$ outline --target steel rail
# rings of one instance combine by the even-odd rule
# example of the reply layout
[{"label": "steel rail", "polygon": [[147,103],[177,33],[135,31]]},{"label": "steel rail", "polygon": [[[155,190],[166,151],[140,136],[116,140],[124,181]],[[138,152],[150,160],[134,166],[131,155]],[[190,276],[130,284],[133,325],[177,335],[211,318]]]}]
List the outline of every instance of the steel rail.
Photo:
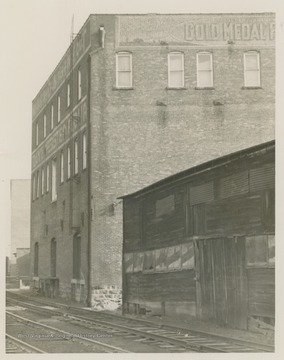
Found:
[{"label": "steel rail", "polygon": [[22,322],[24,322],[27,324],[32,324],[46,329],[66,335],[74,339],[78,339],[82,340],[86,342],[95,344],[105,348],[109,350],[114,350],[111,352],[116,352],[127,353],[130,351],[114,346],[110,345],[94,340],[86,338],[82,336],[78,336],[74,337],[74,334],[70,333],[66,331],[55,328],[51,326],[40,323],[35,321],[15,314],[8,311],[6,311],[6,314],[15,318]]},{"label": "steel rail", "polygon": [[[166,329],[170,331],[181,331],[189,333],[190,335],[194,335],[213,340],[222,342],[226,342],[228,346],[243,346],[248,347],[250,351],[274,352],[274,347],[270,345],[256,343],[244,340],[227,337],[221,335],[208,333],[202,331],[182,328],[170,325],[158,324],[142,319],[135,319],[115,314],[103,313],[103,317],[108,317],[114,320],[120,320],[126,322],[132,322],[135,326],[140,323],[140,325],[144,324],[150,327],[154,326],[158,329]],[[75,314],[79,319],[80,317],[86,321],[92,321],[110,327],[121,327],[121,330],[127,331],[133,333],[135,330],[138,336],[137,330],[124,325],[110,323],[104,320],[97,319],[85,318],[81,315]],[[59,303],[52,303],[47,301],[36,299],[35,302],[39,303],[48,304],[49,306],[56,305],[64,309],[65,308],[72,311],[79,312],[85,312],[90,311],[84,309]],[[216,351],[216,347],[211,347],[205,344],[199,344],[198,347],[191,346],[193,351],[206,351],[204,350]],[[152,334],[149,332],[140,331],[140,337],[142,335],[153,338],[155,335],[157,340],[159,335]],[[183,342],[175,343],[176,345],[188,346],[188,342],[181,340]],[[35,304],[25,303],[24,304],[33,307],[38,307]],[[169,341],[171,338],[163,336],[163,341]],[[102,317],[102,313],[95,312],[96,316]],[[10,299],[16,302],[23,304],[23,302],[14,299]],[[43,309],[45,310],[55,312],[59,309],[50,310],[52,309]],[[219,349],[220,352],[231,352],[223,350]],[[19,295],[25,297],[25,296]]]},{"label": "steel rail", "polygon": [[[7,339],[18,346],[20,346],[21,349],[24,348],[24,350],[33,350],[32,352],[41,353],[47,353],[40,349],[31,345],[16,338],[6,333],[6,339]],[[9,353],[7,351],[6,349],[6,353]],[[27,351],[29,352],[31,351]]]}]

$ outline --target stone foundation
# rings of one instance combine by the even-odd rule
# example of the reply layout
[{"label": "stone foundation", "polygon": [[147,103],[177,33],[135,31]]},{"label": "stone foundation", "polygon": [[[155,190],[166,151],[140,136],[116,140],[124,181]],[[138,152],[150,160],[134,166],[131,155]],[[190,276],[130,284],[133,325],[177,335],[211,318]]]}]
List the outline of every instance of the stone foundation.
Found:
[{"label": "stone foundation", "polygon": [[92,293],[92,308],[95,310],[116,310],[120,308],[121,308],[122,300],[122,291],[120,287],[112,285],[107,285],[105,286],[97,287],[93,288]]}]

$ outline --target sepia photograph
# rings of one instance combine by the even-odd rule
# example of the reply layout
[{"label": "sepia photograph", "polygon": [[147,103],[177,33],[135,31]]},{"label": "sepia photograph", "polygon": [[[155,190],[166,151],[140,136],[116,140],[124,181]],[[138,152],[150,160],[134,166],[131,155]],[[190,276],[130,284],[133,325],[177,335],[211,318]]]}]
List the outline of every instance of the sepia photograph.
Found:
[{"label": "sepia photograph", "polygon": [[282,275],[281,260],[281,186],[281,126],[278,126],[283,104],[283,45],[284,8],[279,1],[218,1],[213,4],[207,1],[164,3],[160,1],[126,2],[80,0],[6,0],[1,2],[1,101],[4,112],[0,120],[1,219],[3,275],[2,280],[3,356],[25,354],[124,354],[128,353],[185,356],[239,353],[242,357],[283,354],[281,307]]}]

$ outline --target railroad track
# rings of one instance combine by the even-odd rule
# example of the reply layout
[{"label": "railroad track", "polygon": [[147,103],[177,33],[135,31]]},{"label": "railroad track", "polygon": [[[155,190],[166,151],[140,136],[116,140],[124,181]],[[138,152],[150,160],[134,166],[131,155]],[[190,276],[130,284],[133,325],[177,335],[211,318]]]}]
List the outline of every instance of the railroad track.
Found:
[{"label": "railroad track", "polygon": [[22,341],[10,335],[6,334],[6,354],[10,354],[29,353],[45,353],[45,352],[38,348]]},{"label": "railroad track", "polygon": [[[29,318],[17,315],[9,311],[6,311],[6,327],[9,331],[16,326],[17,335],[26,340],[24,341],[9,334],[6,334],[6,341],[8,341],[8,346],[6,345],[6,349],[7,353],[15,352],[13,353],[24,353],[26,352],[33,353],[62,352],[62,345],[64,342],[64,349],[69,348],[67,352],[80,352],[119,353],[124,353],[128,352],[127,350],[98,341],[87,337],[80,334],[76,334],[56,328],[52,326],[40,323]],[[35,341],[37,341],[40,345],[36,347],[29,343]],[[49,349],[52,347],[52,351],[46,351],[40,348],[42,346]],[[52,346],[46,342],[52,342]]]},{"label": "railroad track", "polygon": [[[142,344],[156,346],[160,351],[177,352],[246,352],[270,352],[274,351],[272,346],[256,344],[246,341],[237,341],[218,336],[213,336],[195,331],[183,330],[167,326],[161,326],[142,320],[131,319],[120,316],[99,313],[77,308],[67,307],[61,304],[57,304],[59,307],[52,309],[14,299],[8,298],[9,301],[16,301],[17,305],[25,306],[34,311],[43,311],[60,316],[64,313],[72,323],[86,328],[90,327],[97,331],[104,331],[120,337],[125,340]],[[51,303],[42,301],[34,301],[42,304]],[[65,309],[69,310],[67,315]]]}]

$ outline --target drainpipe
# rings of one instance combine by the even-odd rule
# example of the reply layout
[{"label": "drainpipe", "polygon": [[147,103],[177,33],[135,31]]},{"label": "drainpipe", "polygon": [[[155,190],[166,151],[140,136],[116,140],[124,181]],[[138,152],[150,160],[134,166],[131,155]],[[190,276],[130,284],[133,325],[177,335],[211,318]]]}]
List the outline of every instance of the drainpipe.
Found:
[{"label": "drainpipe", "polygon": [[89,54],[87,63],[88,69],[88,79],[87,102],[87,203],[88,235],[87,258],[88,273],[87,280],[87,292],[88,290],[87,299],[87,306],[91,307],[92,301],[92,253],[91,255],[92,247],[92,242],[91,225],[92,219],[91,198],[92,194],[91,187],[91,124],[90,113],[91,107],[90,103],[91,83],[91,57]]}]

